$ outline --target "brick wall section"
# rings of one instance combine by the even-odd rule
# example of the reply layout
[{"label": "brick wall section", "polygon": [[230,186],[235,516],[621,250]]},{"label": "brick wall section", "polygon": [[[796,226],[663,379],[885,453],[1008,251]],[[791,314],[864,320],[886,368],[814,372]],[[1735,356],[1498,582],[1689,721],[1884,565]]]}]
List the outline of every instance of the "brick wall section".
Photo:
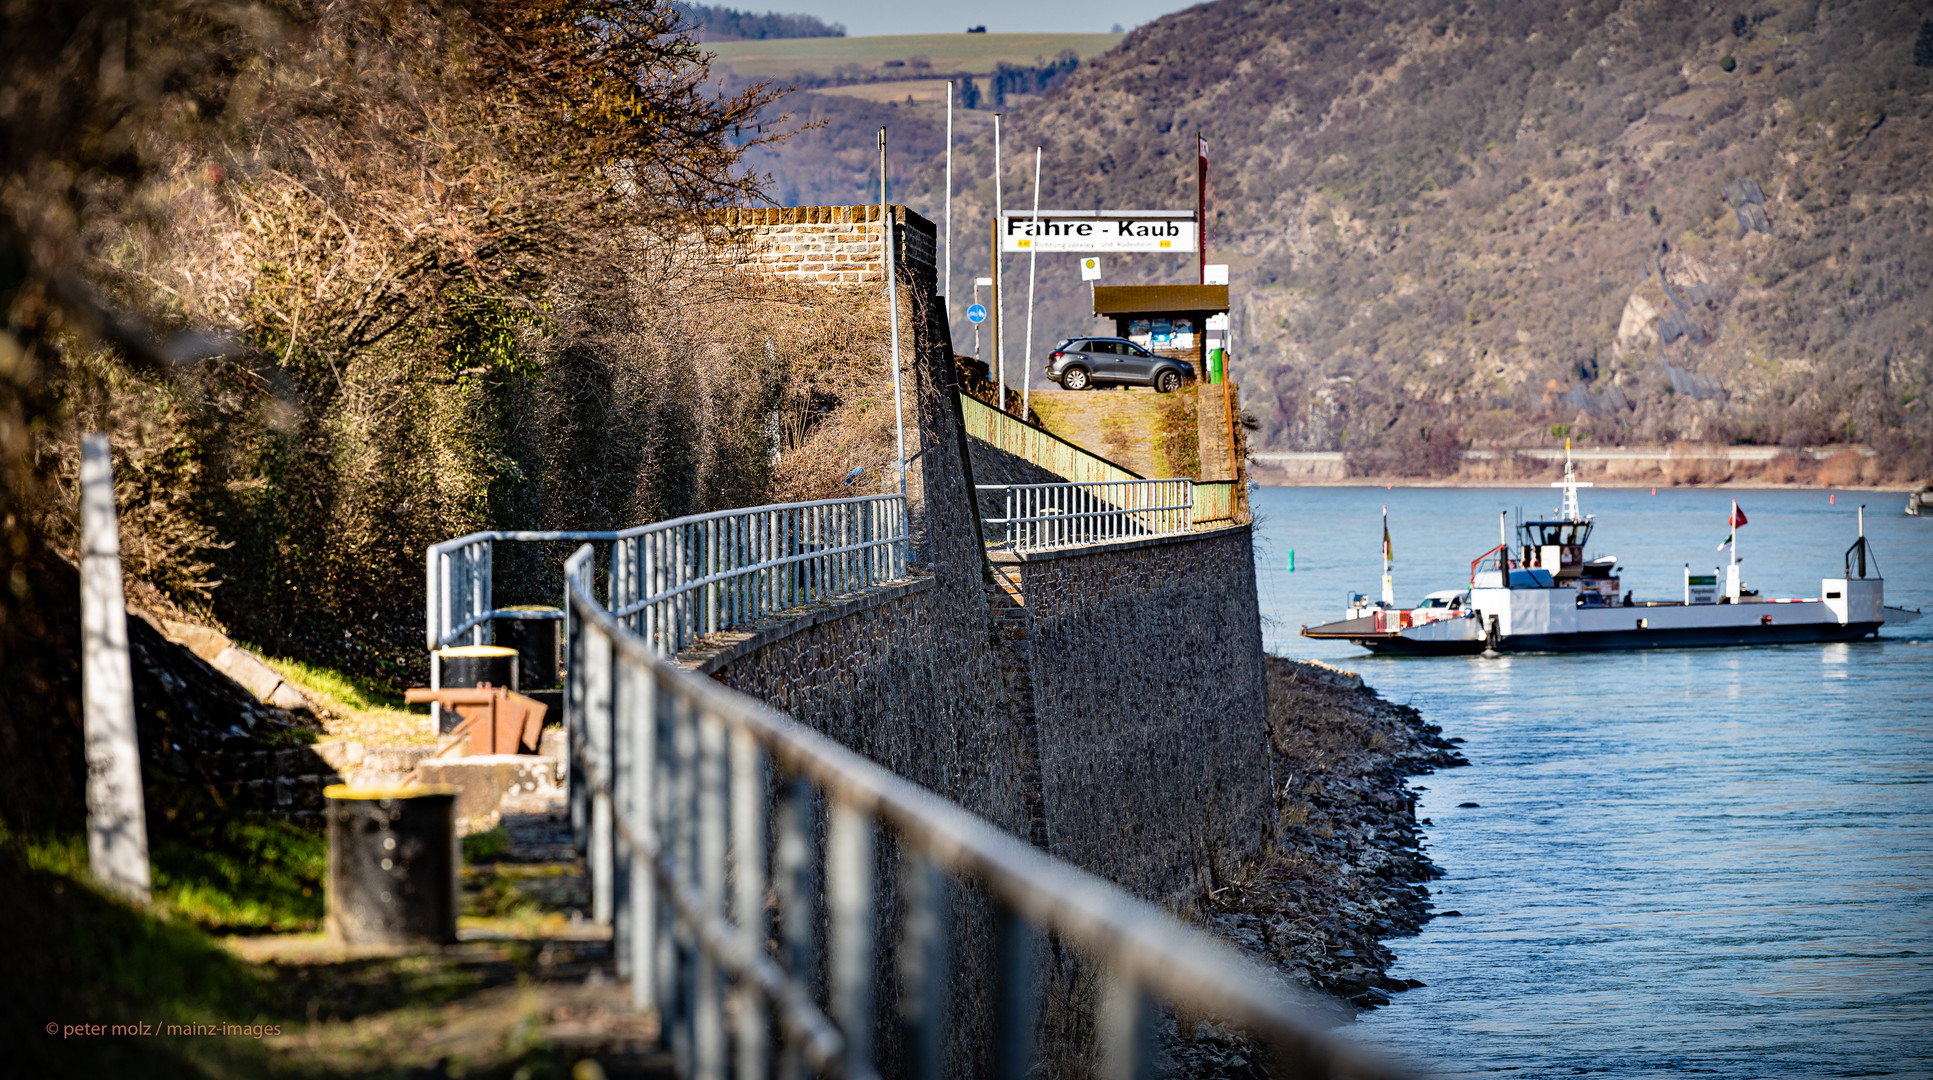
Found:
[{"label": "brick wall section", "polygon": [[1024,647],[1034,654],[1024,689],[1033,700],[1019,709],[1035,726],[1044,833],[1049,851],[1151,898],[1165,898],[1207,885],[1234,859],[1253,853],[1268,826],[1273,803],[1264,731],[1264,678],[1251,537],[1247,526],[1188,537],[1141,541],[1056,555],[993,556],[997,586],[1025,609],[1029,641],[1010,643],[1009,655],[1018,663]]},{"label": "brick wall section", "polygon": [[[720,211],[717,221],[729,228],[742,230],[746,263],[763,267],[782,278],[828,284],[884,283],[880,251],[880,207],[872,205],[775,208],[737,208]],[[894,221],[898,263],[904,279],[929,293],[936,291],[936,231],[932,223],[901,205],[888,205]]]}]

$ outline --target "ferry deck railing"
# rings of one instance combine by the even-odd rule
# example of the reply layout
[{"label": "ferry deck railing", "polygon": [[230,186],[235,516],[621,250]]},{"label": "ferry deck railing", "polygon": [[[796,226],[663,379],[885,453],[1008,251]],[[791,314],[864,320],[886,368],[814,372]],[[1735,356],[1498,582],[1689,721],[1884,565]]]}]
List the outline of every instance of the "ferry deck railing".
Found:
[{"label": "ferry deck railing", "polygon": [[[990,1075],[1024,1077],[1038,1064],[1043,934],[1095,965],[1101,979],[1095,1026],[1100,1076],[1150,1076],[1156,1002],[1237,1024],[1267,1048],[1283,1076],[1396,1076],[1388,1067],[1318,1032],[1305,1005],[1256,963],[1146,902],[1000,831],[971,813],[853,753],[782,714],[677,666],[594,590],[591,546],[586,544],[565,565],[569,661],[566,706],[573,750],[572,820],[588,856],[594,919],[612,926],[619,978],[629,980],[635,1006],[656,1009],[682,1076],[827,1075],[861,1080],[878,1075],[875,1046],[883,1020],[875,992],[883,958],[897,974],[897,1011],[907,1075],[937,1078],[948,1071],[949,991],[957,974],[987,972],[992,1000]],[[996,933],[985,955],[949,940],[950,904],[968,886],[991,901]],[[900,904],[897,939],[874,938],[882,895]],[[883,879],[879,857],[883,833],[897,846],[897,882]]]}]

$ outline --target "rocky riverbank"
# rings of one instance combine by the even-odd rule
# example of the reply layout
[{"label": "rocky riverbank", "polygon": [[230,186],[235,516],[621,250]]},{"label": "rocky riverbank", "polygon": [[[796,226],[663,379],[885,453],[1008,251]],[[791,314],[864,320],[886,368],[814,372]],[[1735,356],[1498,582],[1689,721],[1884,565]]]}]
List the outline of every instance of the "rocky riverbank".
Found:
[{"label": "rocky riverbank", "polygon": [[1417,932],[1432,915],[1426,882],[1441,875],[1425,854],[1407,778],[1469,763],[1416,709],[1386,701],[1358,677],[1325,664],[1270,657],[1267,662],[1268,718],[1278,796],[1278,833],[1260,858],[1231,872],[1200,908],[1200,918],[1229,940],[1283,968],[1298,983],[1365,1009],[1387,1004],[1391,995],[1416,985],[1386,974],[1396,956],[1383,941]]}]

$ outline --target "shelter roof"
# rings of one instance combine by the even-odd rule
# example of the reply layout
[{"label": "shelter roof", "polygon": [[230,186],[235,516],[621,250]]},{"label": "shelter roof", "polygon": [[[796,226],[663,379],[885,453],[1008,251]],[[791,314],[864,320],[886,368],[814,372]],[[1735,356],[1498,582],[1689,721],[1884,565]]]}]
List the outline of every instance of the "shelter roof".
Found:
[{"label": "shelter roof", "polygon": [[1094,314],[1104,316],[1151,315],[1190,313],[1226,313],[1229,308],[1229,287],[1225,285],[1160,284],[1155,285],[1098,286],[1094,290]]}]

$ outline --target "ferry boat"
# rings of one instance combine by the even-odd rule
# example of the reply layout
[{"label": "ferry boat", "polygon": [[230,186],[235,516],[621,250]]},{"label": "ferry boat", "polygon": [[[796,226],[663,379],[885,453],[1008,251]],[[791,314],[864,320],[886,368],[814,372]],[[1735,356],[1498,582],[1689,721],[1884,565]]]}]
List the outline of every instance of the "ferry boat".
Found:
[{"label": "ferry boat", "polygon": [[1745,520],[1733,502],[1731,564],[1725,573],[1698,574],[1686,566],[1682,598],[1670,600],[1636,600],[1621,591],[1615,557],[1584,558],[1595,518],[1581,515],[1576,492],[1592,484],[1577,481],[1567,447],[1564,480],[1550,485],[1563,490],[1563,503],[1554,519],[1521,522],[1513,548],[1505,520],[1499,516],[1500,544],[1473,560],[1467,588],[1430,593],[1418,607],[1403,609],[1393,604],[1388,533],[1385,519],[1383,599],[1375,604],[1354,593],[1344,620],[1301,630],[1309,638],[1346,640],[1380,653],[1422,655],[1568,651],[1849,641],[1876,636],[1880,627],[1917,622],[1921,612],[1884,605],[1883,581],[1866,538],[1861,508],[1858,539],[1847,549],[1842,577],[1823,579],[1817,599],[1766,599],[1741,585],[1735,531]]}]

